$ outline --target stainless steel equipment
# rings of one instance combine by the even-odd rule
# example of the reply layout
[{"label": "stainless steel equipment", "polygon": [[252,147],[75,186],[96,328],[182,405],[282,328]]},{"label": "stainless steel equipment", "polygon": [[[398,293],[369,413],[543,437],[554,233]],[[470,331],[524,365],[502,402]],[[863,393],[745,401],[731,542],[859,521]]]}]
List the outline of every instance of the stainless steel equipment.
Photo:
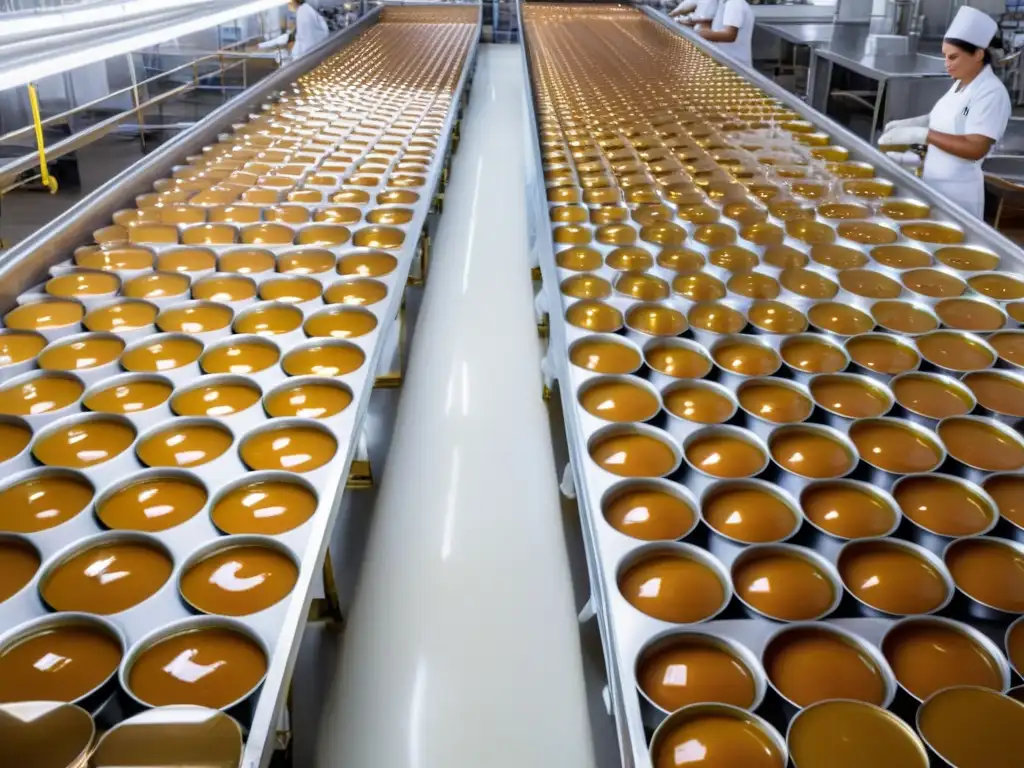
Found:
[{"label": "stainless steel equipment", "polygon": [[[393,345],[405,286],[428,217],[443,176],[463,92],[471,73],[479,28],[479,6],[414,6],[375,12],[221,108],[4,255],[0,261],[5,289],[0,303],[6,311],[20,303],[43,299],[37,286],[51,275],[75,270],[68,258],[119,210],[132,208],[138,195],[168,188],[167,176],[194,173],[181,162],[202,162],[203,153],[232,136],[224,130],[241,127],[292,90],[292,84],[380,23],[415,29],[436,21],[447,36],[444,49],[452,56],[431,63],[445,87],[439,97],[444,110],[425,121],[438,140],[385,135],[389,122],[375,122],[365,109],[345,122],[367,122],[358,136],[351,127],[321,126],[337,135],[314,154],[319,158],[288,185],[302,184],[327,204],[329,195],[344,194],[355,200],[346,210],[368,226],[359,225],[350,245],[323,250],[331,264],[368,253],[359,240],[383,234],[389,242],[378,241],[392,267],[376,277],[385,294],[362,313],[368,331],[344,346],[362,357],[363,364],[337,382],[350,392],[351,406],[321,424],[305,422],[319,437],[333,440],[337,449],[325,465],[296,481],[318,496],[316,511],[307,522],[278,539],[299,562],[298,579],[289,598],[242,622],[268,653],[267,675],[243,709],[249,732],[241,765],[252,768],[270,763],[303,630],[321,578],[331,530],[339,512],[342,491],[360,446],[371,391]],[[177,578],[170,578],[153,597],[111,619],[132,646],[153,629],[184,618],[191,612],[177,594]],[[394,150],[424,159],[411,163],[419,171],[407,175],[387,160],[379,176],[353,171],[366,149],[345,164],[346,171],[336,178],[317,171],[330,146],[351,137],[353,146],[369,146],[379,138]],[[47,563],[72,547],[84,533],[103,530],[92,504],[70,524],[27,536]],[[6,640],[16,635],[27,620],[50,613],[39,594],[39,576],[48,570],[45,563],[30,584],[0,606],[0,633]],[[158,535],[161,550],[171,554],[178,568],[196,546],[219,536],[207,509],[187,522]],[[213,502],[248,475],[240,453],[246,440],[195,472]],[[117,458],[84,471],[100,500],[104,491],[142,468],[134,450],[125,449]],[[274,426],[259,406],[215,428],[235,434]],[[47,424],[57,416],[75,423],[92,419],[78,400],[60,413],[32,419],[30,429],[43,435],[61,427]],[[287,381],[286,370],[275,364],[250,378],[251,386],[269,393],[276,381]],[[154,420],[175,421],[166,405],[140,414],[129,430],[150,433]],[[169,371],[168,380],[183,389],[201,374],[197,362]],[[295,346],[308,347],[294,331],[269,340],[283,355]],[[11,471],[36,466],[29,447],[7,467]],[[295,211],[308,220],[317,204],[294,201]],[[316,300],[298,304],[289,314],[315,314]],[[313,280],[337,281],[340,271],[314,272]],[[234,246],[210,244],[208,256],[221,257]],[[241,302],[237,315],[242,318],[260,308]],[[418,110],[432,100],[430,92],[416,93]],[[218,332],[195,337],[203,345],[216,343]],[[167,242],[151,246],[157,257],[168,250]],[[105,710],[108,717],[119,718],[117,702]],[[375,105],[379,95],[369,86],[365,96]],[[403,197],[409,201],[404,208],[388,204]],[[122,705],[131,702],[120,692],[114,696]],[[139,343],[139,330],[124,339]],[[5,379],[18,372],[15,367],[0,375]],[[381,214],[369,211],[384,202]],[[293,418],[276,423],[298,425]],[[286,249],[269,247],[271,255]]]}]

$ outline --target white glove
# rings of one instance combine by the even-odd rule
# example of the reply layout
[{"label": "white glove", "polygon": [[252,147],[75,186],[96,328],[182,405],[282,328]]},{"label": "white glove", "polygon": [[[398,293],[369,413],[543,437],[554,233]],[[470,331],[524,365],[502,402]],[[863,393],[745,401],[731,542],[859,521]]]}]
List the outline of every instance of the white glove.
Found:
[{"label": "white glove", "polygon": [[901,119],[888,122],[884,127],[883,133],[887,133],[892,130],[898,128],[921,127],[928,127],[931,115],[923,115],[916,117]]},{"label": "white glove", "polygon": [[920,156],[916,153],[908,150],[904,152],[886,152],[887,157],[902,166],[910,168],[915,168],[921,165],[922,160]]},{"label": "white glove", "polygon": [[927,143],[927,138],[929,131],[927,126],[921,127],[898,127],[887,131],[878,139],[878,146],[907,145],[923,145]]},{"label": "white glove", "polygon": [[697,6],[697,2],[694,0],[682,0],[670,13],[670,15],[674,16],[682,14],[687,14],[695,10]]},{"label": "white glove", "polygon": [[285,33],[269,40],[262,42],[257,47],[262,50],[281,47],[287,44],[289,37],[289,33]]}]

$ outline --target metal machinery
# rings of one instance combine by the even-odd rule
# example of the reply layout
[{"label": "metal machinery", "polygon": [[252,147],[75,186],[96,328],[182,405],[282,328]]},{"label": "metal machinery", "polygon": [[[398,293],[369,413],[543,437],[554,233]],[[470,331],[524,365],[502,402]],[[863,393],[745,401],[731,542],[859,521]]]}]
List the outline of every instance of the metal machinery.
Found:
[{"label": "metal machinery", "polygon": [[[74,152],[113,131],[130,131],[139,136],[143,152],[146,148],[146,133],[185,129],[187,124],[168,125],[162,117],[164,107],[185,95],[213,87],[224,93],[246,87],[276,65],[271,55],[258,55],[252,48],[264,35],[264,15],[281,5],[273,1],[216,4],[194,0],[180,4],[96,3],[5,13],[0,37],[0,102],[2,106],[0,188],[4,193],[37,181],[54,193],[58,184],[50,170],[73,167]],[[264,64],[251,69],[254,57]]]},{"label": "metal machinery", "polygon": [[[440,208],[448,165],[479,36],[479,6],[410,6],[374,11],[306,56],[269,76],[164,145],[1,257],[6,324],[1,343],[36,342],[74,352],[99,343],[121,359],[72,373],[16,353],[0,371],[4,391],[15,396],[57,382],[78,393],[47,410],[10,408],[0,421],[33,442],[3,464],[7,492],[65,480],[83,491],[83,507],[64,524],[21,527],[0,536],[0,551],[39,561],[31,580],[0,603],[0,645],[8,651],[68,631],[90,634],[115,648],[119,666],[73,699],[108,732],[89,765],[123,765],[126,756],[153,749],[158,708],[139,720],[124,720],[154,701],[134,687],[146,655],[178,637],[200,638],[203,632],[228,633],[266,664],[246,694],[212,705],[234,715],[246,730],[241,766],[265,766],[289,738],[286,697],[306,622],[340,619],[328,544],[344,490],[373,482],[363,437],[371,390],[401,383],[405,285],[426,277],[429,223]],[[285,560],[293,571],[285,600],[235,619],[203,615],[178,595],[184,571],[245,542]],[[95,605],[78,614],[46,594],[68,562],[111,552],[107,568],[128,550],[149,552],[163,562],[155,582],[112,611]],[[153,481],[200,494],[178,526],[103,523],[107,502]],[[89,442],[104,432],[132,442],[88,457],[76,450],[49,466],[38,458],[48,436]],[[169,715],[160,759],[196,765],[195,741],[176,728],[210,714]],[[159,405],[141,410],[83,406],[95,392],[160,388]],[[186,409],[176,397],[210,385],[221,394],[247,390],[246,405],[224,409]],[[185,430],[168,445],[212,435],[213,442],[164,461],[145,456],[143,445],[162,446],[166,431]],[[102,295],[51,292],[66,277],[103,283]],[[238,497],[250,522],[239,528],[212,511]],[[292,398],[296,385],[327,396],[332,405],[310,411]],[[31,320],[23,331],[16,316],[44,316],[63,307],[78,316],[70,323]],[[265,441],[286,452],[267,465],[245,453]],[[254,400],[279,394],[284,398],[276,422]],[[139,309],[149,319],[107,323],[99,317]],[[130,569],[114,579],[128,585],[144,570]],[[209,326],[184,319],[210,309]],[[238,727],[226,726],[225,739],[239,741]],[[329,375],[328,379],[293,378],[303,373]],[[238,353],[256,355],[240,369]],[[152,293],[151,279],[168,285]],[[219,660],[199,675],[222,668]]]},{"label": "metal machinery", "polygon": [[[307,621],[339,619],[328,535],[343,516],[342,490],[375,482],[364,448],[371,390],[402,383],[404,287],[427,278],[429,235],[443,206],[444,285],[428,282],[422,345],[414,356],[392,459],[400,470],[382,484],[360,596],[346,628],[341,677],[331,681],[318,747],[322,764],[451,767],[453,756],[503,766],[542,765],[547,745],[561,767],[590,765],[565,577],[537,411],[521,394],[532,383],[534,347],[500,321],[519,322],[525,299],[506,262],[487,272],[488,260],[523,256],[542,281],[537,302],[549,343],[542,369],[560,399],[570,463],[562,487],[579,505],[591,597],[579,620],[598,624],[619,755],[599,762],[648,768],[689,715],[644,686],[652,657],[693,647],[728,656],[750,684],[748,701],[701,711],[754,728],[774,765],[785,766],[786,728],[806,703],[778,674],[774,657],[807,636],[837,644],[869,671],[877,722],[895,729],[921,766],[942,764],[912,734],[919,700],[888,645],[919,631],[969,644],[988,659],[999,691],[1020,682],[1024,604],[1007,604],[967,577],[965,561],[999,556],[1012,572],[1024,559],[1019,511],[1024,451],[1019,431],[1024,337],[1020,249],[929,190],[849,130],[652,10],[613,5],[524,3],[518,9],[523,45],[516,79],[489,70],[474,99],[476,127],[461,125],[481,27],[480,6],[426,5],[380,8],[303,59],[275,72],[155,152],[0,259],[8,363],[0,366],[0,407],[52,379],[75,394],[56,408],[3,414],[3,495],[56,477],[85,493],[84,511],[61,509],[62,523],[0,535],[0,557],[19,556],[29,575],[0,606],[0,654],[69,622],[118,646],[118,669],[77,700],[85,711],[36,713],[35,720],[92,737],[88,715],[122,735],[161,716],[132,680],[145,655],[184,633],[214,630],[244,637],[268,663],[262,684],[223,707],[247,728],[241,765],[263,767],[287,735],[288,688]],[[108,619],[64,610],[49,588],[64,565],[100,546],[142,547],[174,569],[151,598]],[[235,621],[190,608],[182,576],[233,544],[270,549],[296,567],[288,598]],[[204,500],[182,525],[149,533],[109,525],[109,502],[139,483],[159,481],[198,488]],[[316,500],[299,527],[267,536],[224,525],[222,504],[257,481]],[[850,571],[877,550],[913,561],[940,585],[936,605],[891,606]],[[761,601],[746,576],[773,559],[794,562],[826,587],[824,605],[808,610],[795,586],[788,615]],[[861,495],[886,521],[868,537],[842,534],[811,500],[830,491]],[[69,467],[49,452],[55,439],[80,442],[98,425],[122,435],[116,457]],[[147,456],[173,426],[175,445],[204,433],[222,448],[209,464],[171,468]],[[99,393],[136,384],[163,391],[158,405],[121,414],[94,407]],[[277,409],[298,384],[347,403],[327,418]],[[89,342],[115,357],[70,371],[40,364],[41,355]],[[919,517],[909,500],[923,488],[954,505],[955,531]],[[228,394],[248,404],[235,412],[188,409],[189,395]],[[163,270],[188,278],[177,294],[133,293]],[[117,288],[68,300],[58,292],[68,278]],[[248,350],[272,361],[239,370],[214,361]],[[506,541],[479,508],[520,524]],[[779,418],[758,399],[768,391],[790,403]],[[637,532],[668,509],[670,532]],[[818,668],[810,683],[826,687],[844,676]],[[126,329],[110,321],[129,312],[149,319]],[[998,744],[970,721],[973,746]],[[0,709],[0,734],[25,715]],[[464,163],[448,164],[465,129]],[[508,499],[536,502],[516,519]],[[158,345],[193,350],[179,363]],[[940,675],[959,675],[960,665],[933,665]],[[729,511],[729,495],[757,503]]]},{"label": "metal machinery", "polygon": [[[1008,733],[977,763],[936,757],[934,729],[919,743],[911,734],[923,698],[893,653],[901,632],[939,631],[955,643],[966,638],[992,662],[991,687],[1002,691],[1021,682],[1017,610],[999,610],[965,582],[960,553],[983,546],[1021,563],[1020,531],[1002,482],[1021,490],[1024,446],[1020,433],[1021,306],[991,299],[984,274],[1021,296],[1021,249],[983,223],[963,214],[850,131],[655,11],[608,6],[526,4],[523,10],[524,67],[532,87],[530,134],[537,160],[530,169],[529,196],[551,340],[547,361],[560,393],[571,459],[566,482],[580,506],[591,574],[591,607],[604,641],[610,707],[619,730],[622,766],[676,765],[702,754],[696,724],[703,716],[740,720],[765,738],[738,765],[783,765],[793,716],[818,698],[864,698],[890,710],[864,709],[906,749],[899,765],[1011,765]],[[874,546],[933,568],[943,584],[932,605],[895,607],[869,588],[889,580],[883,569],[856,572],[856,563]],[[877,692],[862,696],[845,687],[839,665],[804,668],[823,687],[807,696],[782,669],[801,664],[798,645],[819,632],[875,669]],[[736,709],[704,706],[672,712],[689,693],[683,669],[701,686],[698,657],[704,652],[726,656],[750,674]],[[778,594],[766,563],[795,556],[833,585],[819,604],[790,614],[762,597]],[[984,511],[969,530],[951,531],[923,520],[909,493],[926,486],[975,500]],[[887,508],[885,526],[841,534],[816,502],[839,487]],[[930,446],[921,465],[896,467],[884,457],[892,446],[868,437],[875,431]],[[940,412],[907,398],[910,381],[964,396],[952,411]],[[825,391],[839,381],[881,396],[876,405],[858,413]],[[961,427],[992,439],[985,458],[967,456],[956,434]],[[763,386],[803,404],[785,416],[753,393]],[[806,342],[828,348],[832,363],[815,364],[793,351]],[[985,379],[1007,383],[1009,400],[996,405],[977,385]],[[984,324],[951,316],[952,307],[986,309]],[[986,350],[972,361],[949,359],[955,348]],[[807,466],[832,450],[839,462],[829,470]],[[835,743],[820,762],[796,760],[796,765],[836,765]],[[953,281],[943,288],[917,281],[933,272]],[[903,360],[866,352],[877,342]],[[762,530],[776,509],[781,527]],[[788,443],[813,436],[816,449]],[[729,446],[750,457],[742,467]],[[708,679],[725,686],[723,668]],[[862,753],[862,764],[885,764]],[[1014,454],[1003,464],[1000,445]],[[958,735],[974,744],[979,733]]]}]

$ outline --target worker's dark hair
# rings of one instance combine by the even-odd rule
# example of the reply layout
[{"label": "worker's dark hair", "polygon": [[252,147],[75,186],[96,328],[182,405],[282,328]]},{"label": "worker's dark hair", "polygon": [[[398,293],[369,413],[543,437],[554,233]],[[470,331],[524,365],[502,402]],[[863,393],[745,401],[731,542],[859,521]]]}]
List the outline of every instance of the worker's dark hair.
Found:
[{"label": "worker's dark hair", "polygon": [[[980,47],[958,38],[944,38],[944,42],[948,43],[962,50],[968,54],[973,55],[978,51]],[[985,48],[982,60],[982,64],[991,64],[992,60],[992,55],[989,48]]]}]

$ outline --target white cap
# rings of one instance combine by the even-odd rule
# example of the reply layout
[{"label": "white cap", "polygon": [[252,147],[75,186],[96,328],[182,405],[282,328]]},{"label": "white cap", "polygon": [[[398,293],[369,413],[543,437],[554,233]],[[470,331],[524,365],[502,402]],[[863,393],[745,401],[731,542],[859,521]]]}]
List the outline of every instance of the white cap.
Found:
[{"label": "white cap", "polygon": [[948,39],[958,39],[982,48],[988,47],[998,30],[998,26],[995,20],[985,13],[975,8],[963,6],[958,11],[943,38]]}]

